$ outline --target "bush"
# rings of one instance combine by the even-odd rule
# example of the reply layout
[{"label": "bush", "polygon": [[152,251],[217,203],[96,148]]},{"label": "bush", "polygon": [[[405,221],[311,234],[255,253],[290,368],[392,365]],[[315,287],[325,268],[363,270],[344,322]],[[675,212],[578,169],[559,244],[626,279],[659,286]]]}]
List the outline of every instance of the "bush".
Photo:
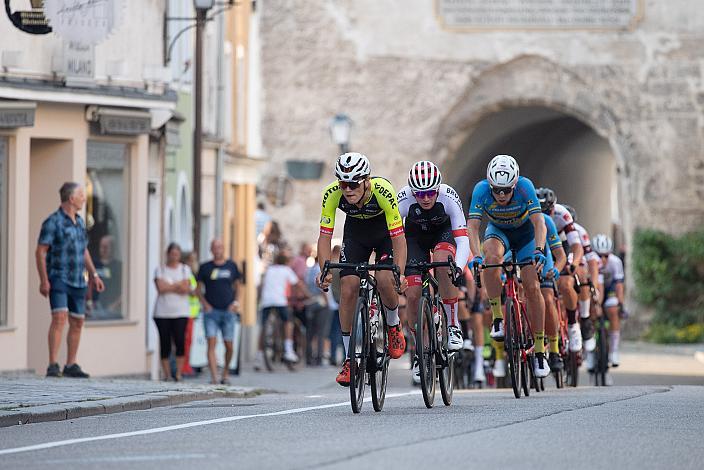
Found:
[{"label": "bush", "polygon": [[655,314],[647,338],[657,342],[695,342],[704,340],[704,228],[677,238],[659,231],[651,230],[638,230],[634,236],[633,268],[636,290],[635,296],[640,303],[654,308]]}]

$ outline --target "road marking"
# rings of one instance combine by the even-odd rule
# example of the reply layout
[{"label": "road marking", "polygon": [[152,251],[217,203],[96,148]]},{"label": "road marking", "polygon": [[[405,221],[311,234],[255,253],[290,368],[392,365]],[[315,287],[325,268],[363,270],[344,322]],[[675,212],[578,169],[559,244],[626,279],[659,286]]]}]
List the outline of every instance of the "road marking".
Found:
[{"label": "road marking", "polygon": [[[349,406],[349,401],[338,403],[306,407],[259,414],[220,418],[142,430],[97,436],[56,441],[21,447],[0,450],[0,455],[5,455],[65,446],[87,442],[116,439],[153,434],[190,428],[230,422],[261,417],[279,416],[303,413],[309,411],[333,408],[344,406]],[[385,398],[393,398],[412,395],[417,395],[421,391],[414,391],[405,393],[387,394]],[[366,398],[365,402],[371,401],[371,398]]]},{"label": "road marking", "polygon": [[305,396],[305,398],[321,398],[324,396],[322,395],[308,395],[310,396]]}]

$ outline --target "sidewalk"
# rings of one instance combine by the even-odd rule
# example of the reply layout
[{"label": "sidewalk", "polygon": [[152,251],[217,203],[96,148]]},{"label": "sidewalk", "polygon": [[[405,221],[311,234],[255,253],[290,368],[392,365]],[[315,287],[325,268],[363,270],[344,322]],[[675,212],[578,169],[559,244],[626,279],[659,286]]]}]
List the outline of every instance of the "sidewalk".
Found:
[{"label": "sidewalk", "polygon": [[17,377],[0,377],[0,427],[49,421],[65,420],[94,415],[147,409],[178,404],[190,401],[229,397],[247,397],[259,394],[260,390],[249,387],[198,384],[193,382],[157,382],[144,380],[44,378],[28,374]]}]

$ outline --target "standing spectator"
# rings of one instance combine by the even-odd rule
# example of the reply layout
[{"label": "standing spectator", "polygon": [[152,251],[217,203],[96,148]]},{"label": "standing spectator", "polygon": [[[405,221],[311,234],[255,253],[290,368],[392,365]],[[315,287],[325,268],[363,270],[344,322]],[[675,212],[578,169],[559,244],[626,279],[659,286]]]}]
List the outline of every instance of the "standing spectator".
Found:
[{"label": "standing spectator", "polygon": [[[334,366],[338,366],[337,359],[337,352],[342,343],[341,329],[339,321],[340,284],[339,270],[333,270],[333,280],[330,288],[328,291],[328,302],[332,311],[330,333],[330,364]],[[332,248],[331,257],[331,262],[339,262],[340,253],[341,249],[340,245],[336,245]]]},{"label": "standing spectator", "polygon": [[[298,318],[306,328],[306,331],[312,331],[311,319],[309,314],[311,310],[306,311],[307,291],[305,287],[305,277],[308,266],[308,260],[312,253],[312,246],[305,242],[300,245],[299,254],[292,259],[289,265],[301,282],[296,287],[292,286],[290,294],[290,303],[294,316]],[[309,344],[310,336],[308,334],[306,351],[309,356],[312,349]],[[310,363],[310,356],[305,359]]]},{"label": "standing spectator", "polygon": [[174,379],[180,382],[185,361],[185,332],[190,313],[189,296],[192,292],[190,280],[192,273],[191,269],[181,262],[182,251],[179,245],[175,243],[170,243],[167,249],[167,263],[155,271],[155,281],[158,293],[154,317],[159,333],[160,341],[160,355],[164,376],[163,380],[168,380],[171,374],[169,359],[172,348],[172,340],[176,350],[176,373]]},{"label": "standing spectator", "polygon": [[[274,264],[268,267],[261,284],[261,295],[262,325],[266,324],[268,317],[271,313],[278,314],[284,325],[284,360],[293,363],[298,362],[299,358],[293,348],[293,323],[291,319],[291,312],[288,304],[287,291],[300,285],[302,288],[302,282],[288,265],[288,258],[284,253],[279,253],[274,260]],[[254,370],[261,370],[263,363],[263,340],[264,328],[261,328],[257,355],[255,359]]]},{"label": "standing spectator", "polygon": [[[195,276],[192,274],[190,278],[190,285],[193,293],[189,297],[189,318],[187,324],[185,336],[185,359],[183,371],[183,376],[195,376],[196,374],[190,364],[190,351],[193,338],[193,330],[194,322],[200,314],[201,308],[201,303],[197,291],[198,284]],[[197,254],[194,250],[184,255],[182,262],[190,267],[192,273],[198,271]]]},{"label": "standing spectator", "polygon": [[229,366],[233,356],[233,346],[235,315],[239,312],[239,303],[237,296],[241,275],[236,264],[224,255],[224,243],[219,239],[214,239],[211,244],[211,252],[214,260],[209,261],[201,266],[198,273],[198,293],[203,306],[205,331],[208,345],[208,350],[207,354],[212,384],[218,383],[217,376],[217,362],[215,353],[218,330],[222,333],[223,340],[225,347],[225,360],[220,383],[228,385],[230,383],[228,378]]},{"label": "standing spectator", "polygon": [[84,189],[76,182],[66,182],[59,188],[61,206],[43,222],[35,255],[40,281],[40,292],[42,296],[49,297],[52,315],[48,336],[49,352],[49,365],[46,372],[47,377],[59,377],[61,373],[57,360],[61,339],[66,322],[69,322],[67,360],[63,370],[63,377],[88,378],[89,374],[85,373],[76,362],[76,357],[85,316],[85,300],[87,284],[84,272],[88,271],[97,292],[103,292],[105,287],[97,272],[87,248],[88,239],[85,224],[78,212],[82,210],[86,200]]},{"label": "standing spectator", "polygon": [[306,359],[308,365],[322,365],[324,350],[329,335],[331,316],[326,297],[322,291],[317,287],[316,279],[320,276],[321,270],[316,258],[315,263],[307,269],[305,279],[306,291],[310,293],[306,302],[306,315],[309,320],[309,325],[307,329],[307,340],[308,346],[306,350]]}]

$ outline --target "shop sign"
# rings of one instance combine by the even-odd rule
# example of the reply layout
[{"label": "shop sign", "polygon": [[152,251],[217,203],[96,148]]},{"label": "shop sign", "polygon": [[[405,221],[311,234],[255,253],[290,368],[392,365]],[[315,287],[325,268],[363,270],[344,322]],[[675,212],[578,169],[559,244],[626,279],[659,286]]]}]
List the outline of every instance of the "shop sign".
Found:
[{"label": "shop sign", "polygon": [[34,103],[16,102],[0,102],[0,128],[8,128],[31,127],[35,124],[34,123],[36,104]]},{"label": "shop sign", "polygon": [[81,83],[86,84],[86,79],[92,84],[95,68],[95,49],[93,45],[76,41],[64,41],[64,62],[63,70],[66,77],[67,85]]},{"label": "shop sign", "polygon": [[124,0],[44,0],[44,7],[45,14],[54,32],[67,41],[77,41],[84,44],[96,45],[105,40],[118,24],[124,4]]},{"label": "shop sign", "polygon": [[52,29],[48,22],[43,10],[43,0],[29,0],[28,2],[31,6],[31,10],[19,10],[13,11],[11,6],[12,0],[5,0],[5,10],[10,20],[15,27],[24,32],[37,35],[51,33]]}]

